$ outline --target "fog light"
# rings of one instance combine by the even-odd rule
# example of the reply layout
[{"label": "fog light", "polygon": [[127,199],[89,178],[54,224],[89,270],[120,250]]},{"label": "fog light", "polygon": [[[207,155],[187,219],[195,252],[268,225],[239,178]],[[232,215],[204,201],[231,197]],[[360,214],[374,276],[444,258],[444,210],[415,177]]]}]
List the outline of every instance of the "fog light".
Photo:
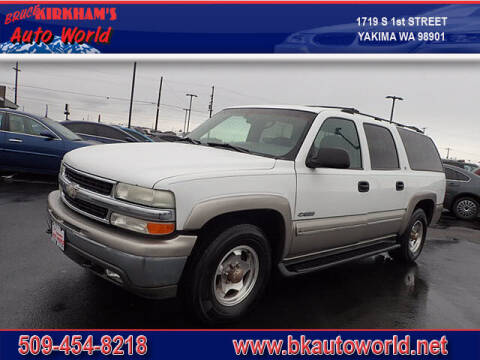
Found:
[{"label": "fog light", "polygon": [[117,282],[122,282],[121,276],[117,273],[108,269],[105,270],[105,275],[109,278]]},{"label": "fog light", "polygon": [[144,220],[133,218],[122,214],[112,213],[110,220],[110,223],[115,226],[129,230],[141,233],[153,235],[166,235],[174,232],[175,228],[175,223],[162,223],[152,222]]}]

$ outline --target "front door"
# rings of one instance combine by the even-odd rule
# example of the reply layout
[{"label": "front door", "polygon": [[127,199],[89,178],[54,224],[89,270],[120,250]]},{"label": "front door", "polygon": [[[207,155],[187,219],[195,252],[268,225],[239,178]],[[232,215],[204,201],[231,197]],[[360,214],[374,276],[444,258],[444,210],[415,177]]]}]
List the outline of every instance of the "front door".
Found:
[{"label": "front door", "polygon": [[43,131],[52,133],[49,129],[39,122],[27,116],[12,113],[8,113],[5,136],[4,147],[5,154],[4,159],[7,167],[20,171],[31,171],[38,172],[53,173],[58,170],[64,151],[64,141],[57,137],[53,139],[42,135]]},{"label": "front door", "polygon": [[320,168],[313,169],[306,167],[305,158],[300,153],[295,165],[297,174],[297,199],[295,217],[295,224],[296,238],[293,242],[289,257],[350,245],[365,239],[368,216],[368,205],[370,201],[369,183],[371,179],[364,169],[363,148],[359,139],[358,125],[354,120],[339,118],[327,118],[322,124],[311,145],[310,152],[315,152],[322,148],[336,148],[344,150],[348,153],[350,160],[350,167],[346,169]]}]

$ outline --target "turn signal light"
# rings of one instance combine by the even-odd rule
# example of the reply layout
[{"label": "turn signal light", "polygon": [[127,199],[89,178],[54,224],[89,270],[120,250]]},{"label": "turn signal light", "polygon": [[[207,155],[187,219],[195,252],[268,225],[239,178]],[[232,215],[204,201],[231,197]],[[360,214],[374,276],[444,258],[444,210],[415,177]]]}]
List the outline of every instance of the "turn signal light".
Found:
[{"label": "turn signal light", "polygon": [[147,227],[149,234],[156,235],[166,235],[172,233],[175,229],[175,224],[171,223],[149,223],[151,222],[147,223]]}]

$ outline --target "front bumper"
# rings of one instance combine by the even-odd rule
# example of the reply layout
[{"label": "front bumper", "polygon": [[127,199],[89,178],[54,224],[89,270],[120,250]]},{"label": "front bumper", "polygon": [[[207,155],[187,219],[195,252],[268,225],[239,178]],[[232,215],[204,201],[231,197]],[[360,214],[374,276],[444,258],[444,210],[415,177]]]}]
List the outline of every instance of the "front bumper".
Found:
[{"label": "front bumper", "polygon": [[[152,298],[164,298],[176,296],[177,286],[187,259],[196,241],[196,236],[190,235],[180,235],[167,239],[154,238],[114,228],[87,218],[73,211],[62,202],[59,191],[53,191],[48,198],[49,223],[53,220],[58,223],[65,232],[66,243],[64,253],[75,262],[91,270],[100,276],[130,291],[142,296]],[[106,269],[120,275],[117,279],[107,276]]]}]

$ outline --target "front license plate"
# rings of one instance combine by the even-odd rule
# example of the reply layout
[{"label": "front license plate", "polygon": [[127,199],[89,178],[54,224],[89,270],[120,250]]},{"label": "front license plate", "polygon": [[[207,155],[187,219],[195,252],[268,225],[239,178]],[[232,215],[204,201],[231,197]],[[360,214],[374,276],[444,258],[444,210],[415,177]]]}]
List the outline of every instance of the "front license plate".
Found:
[{"label": "front license plate", "polygon": [[52,227],[51,240],[63,251],[64,251],[65,245],[65,235],[64,231],[59,224],[54,221],[52,223]]}]

